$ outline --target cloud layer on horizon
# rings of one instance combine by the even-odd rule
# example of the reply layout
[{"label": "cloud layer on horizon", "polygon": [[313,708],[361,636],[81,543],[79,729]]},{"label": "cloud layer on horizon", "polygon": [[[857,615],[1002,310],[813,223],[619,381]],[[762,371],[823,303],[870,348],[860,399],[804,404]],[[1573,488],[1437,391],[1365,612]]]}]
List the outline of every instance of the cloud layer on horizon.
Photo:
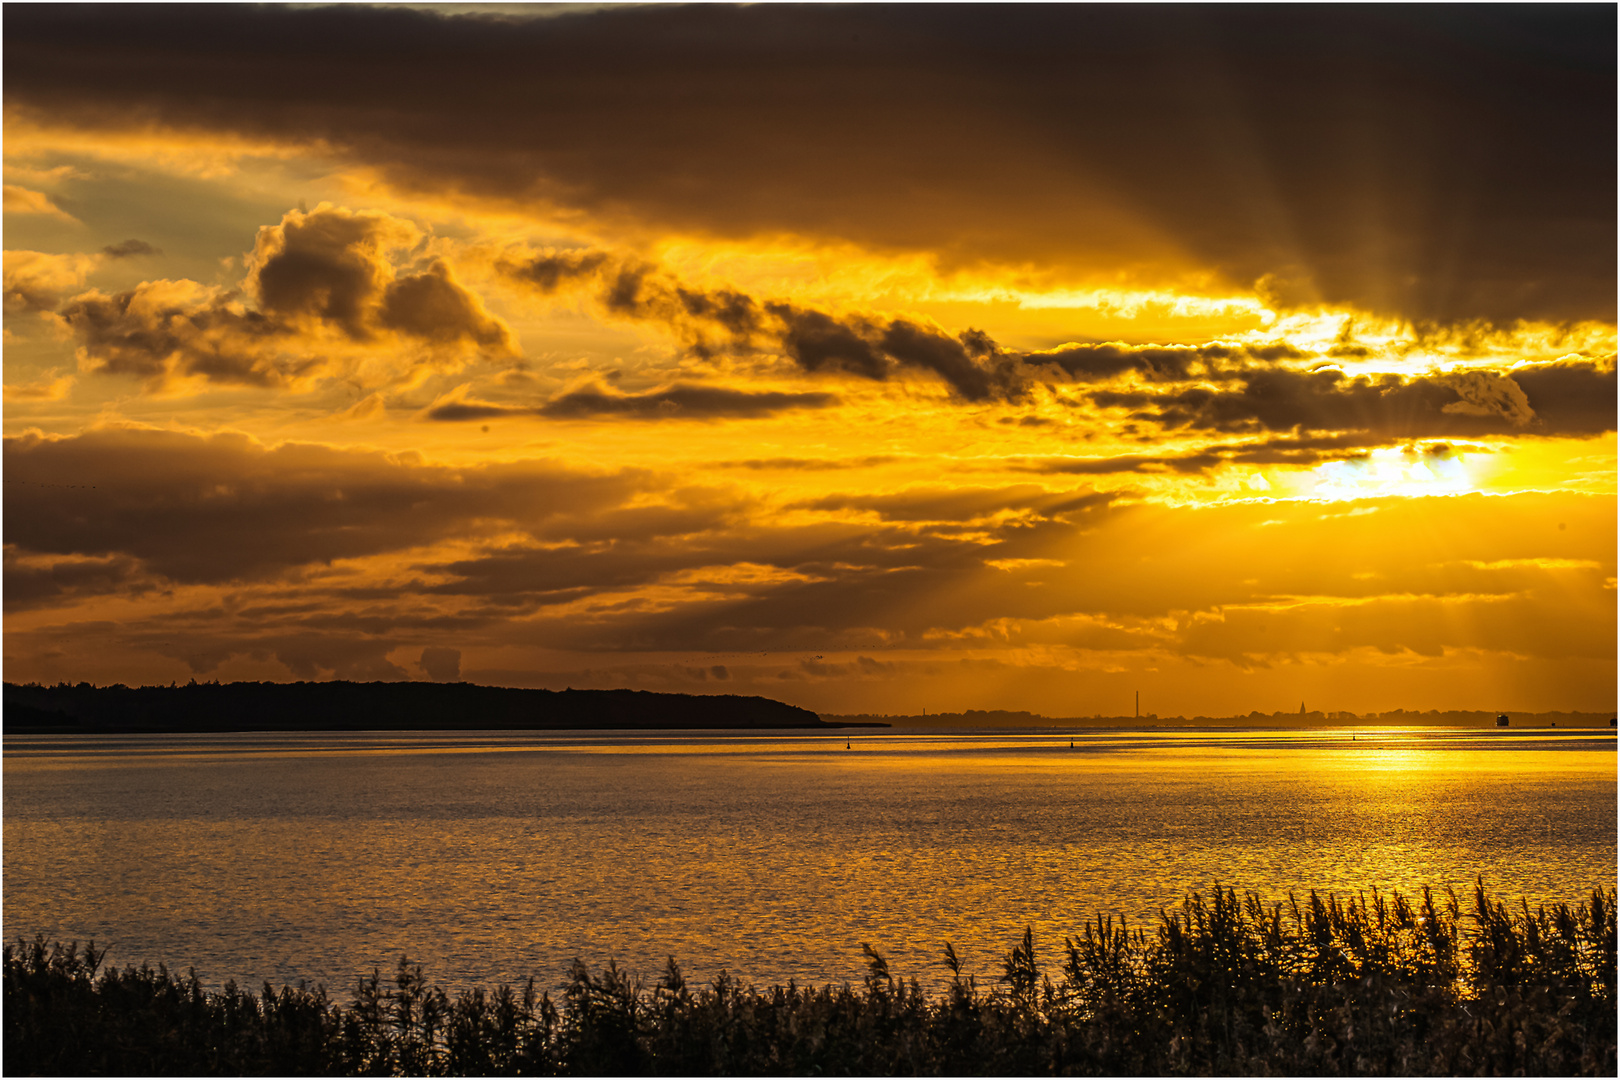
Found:
[{"label": "cloud layer on horizon", "polygon": [[[182,658],[201,673],[234,656],[290,650],[289,671],[351,671],[341,656],[481,643],[614,654],[970,649],[1166,655],[1250,667],[1304,654],[1374,649],[1395,657],[1477,649],[1548,658],[1612,656],[1615,631],[1606,592],[1569,587],[1614,578],[1612,499],[1551,495],[1528,499],[1370,500],[1354,513],[1328,513],[1309,503],[1160,508],[1084,488],[1053,492],[1039,485],[914,487],[878,494],[826,496],[769,509],[740,493],[643,472],[588,472],[552,463],[451,469],[382,454],[121,427],[60,439],[7,439],[6,600],[14,614],[56,604],[91,615],[102,597],[191,597],[94,633]],[[49,630],[49,622],[16,635],[18,648]],[[1576,527],[1546,532],[1552,513]],[[1375,541],[1393,531],[1406,539],[1398,548]]]}]

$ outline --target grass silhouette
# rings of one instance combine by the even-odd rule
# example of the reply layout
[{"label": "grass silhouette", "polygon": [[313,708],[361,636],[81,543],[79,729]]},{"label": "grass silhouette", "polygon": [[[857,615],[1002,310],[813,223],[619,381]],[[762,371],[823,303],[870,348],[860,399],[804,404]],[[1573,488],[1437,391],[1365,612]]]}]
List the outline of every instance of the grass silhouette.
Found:
[{"label": "grass silhouette", "polygon": [[1155,1074],[1615,1075],[1616,893],[1598,888],[1583,904],[1512,908],[1489,897],[1480,883],[1466,909],[1455,895],[1319,897],[1270,904],[1228,888],[1190,895],[1149,932],[1101,917],[1067,940],[1057,981],[1039,968],[1030,931],[1012,947],[988,989],[964,972],[951,944],[943,949],[952,984],[938,996],[894,975],[881,953],[866,944],[867,974],[859,985],[754,989],[723,973],[706,986],[689,985],[674,959],[651,985],[611,964],[595,973],[576,960],[556,1001],[534,985],[465,992],[452,1000],[403,958],[390,984],[375,973],[359,981],[348,1004],[333,1003],[322,988],[204,991],[193,973],[103,966],[102,951],[36,940],[7,946],[4,955],[4,1071],[8,1074],[262,1075]]}]

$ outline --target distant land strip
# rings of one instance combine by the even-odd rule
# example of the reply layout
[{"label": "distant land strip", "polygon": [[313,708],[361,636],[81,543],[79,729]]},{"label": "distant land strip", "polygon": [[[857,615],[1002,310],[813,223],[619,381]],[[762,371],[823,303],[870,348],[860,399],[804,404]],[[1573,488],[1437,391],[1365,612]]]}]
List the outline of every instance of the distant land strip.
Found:
[{"label": "distant land strip", "polygon": [[1498,715],[1508,716],[1508,728],[1614,728],[1615,711],[1599,712],[1554,711],[1534,713],[1510,711],[1505,713],[1475,710],[1425,711],[1399,709],[1381,713],[1356,714],[1338,711],[1252,713],[1221,717],[1140,715],[1050,717],[1025,711],[978,710],[950,713],[899,714],[822,714],[824,722],[846,725],[879,723],[895,727],[1042,728],[1242,727],[1409,726],[1496,727]]},{"label": "distant land strip", "polygon": [[826,722],[811,711],[758,696],[678,694],[627,690],[563,690],[490,687],[464,683],[330,681],[286,683],[191,683],[181,686],[130,687],[58,684],[54,686],[4,684],[3,731],[188,732],[348,730],[749,729],[887,726],[883,721]]}]

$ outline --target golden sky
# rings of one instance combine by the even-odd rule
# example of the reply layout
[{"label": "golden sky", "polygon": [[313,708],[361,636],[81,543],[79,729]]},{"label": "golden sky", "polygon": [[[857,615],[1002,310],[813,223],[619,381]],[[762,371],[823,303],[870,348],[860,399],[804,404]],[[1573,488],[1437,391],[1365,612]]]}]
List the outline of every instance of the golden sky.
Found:
[{"label": "golden sky", "polygon": [[372,679],[760,694],[827,713],[1020,708],[1060,716],[1143,712],[1216,715],[1282,709],[1613,709],[1616,686],[1615,10],[1611,7],[1051,6],[92,7],[11,5],[4,26],[4,675],[9,682]]}]

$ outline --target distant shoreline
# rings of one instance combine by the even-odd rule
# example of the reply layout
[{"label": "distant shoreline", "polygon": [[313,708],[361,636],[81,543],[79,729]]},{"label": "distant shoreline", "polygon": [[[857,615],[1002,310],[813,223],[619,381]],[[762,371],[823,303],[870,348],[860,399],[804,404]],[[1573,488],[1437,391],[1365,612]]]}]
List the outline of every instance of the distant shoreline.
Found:
[{"label": "distant shoreline", "polygon": [[[1426,726],[1498,729],[1495,712],[1467,710],[1417,712],[1401,710],[1357,716],[1338,712],[1251,714],[1225,717],[1136,716],[1049,717],[1039,714],[993,710],[969,710],[958,713],[896,714],[821,714],[825,722],[844,724],[879,722],[895,728],[919,727],[1104,729],[1125,728],[1277,728],[1286,729]],[[1613,729],[1615,712],[1508,712],[1508,730],[1559,729]]]},{"label": "distant shoreline", "polygon": [[[4,685],[3,731],[8,734],[248,732],[253,731],[471,731],[502,730],[593,731],[704,730],[724,731],[949,728],[1053,730],[1248,728],[1299,729],[1423,726],[1501,730],[1495,712],[1475,710],[1399,710],[1358,716],[1343,712],[1282,712],[1221,717],[1101,716],[1051,717],[1026,711],[988,710],[910,714],[822,714],[759,696],[682,694],[627,690],[548,690],[456,683],[331,681],[286,683],[189,683],[183,686]],[[1615,729],[1614,712],[1549,711],[1536,713],[1508,712],[1507,730]]]},{"label": "distant shoreline", "polygon": [[264,731],[677,730],[839,730],[852,727],[888,726],[883,721],[825,722],[813,712],[767,698],[732,695],[694,695],[625,690],[549,690],[477,686],[469,683],[337,682],[190,684],[184,686],[146,687],[75,685],[4,685],[4,733],[208,733]]}]

